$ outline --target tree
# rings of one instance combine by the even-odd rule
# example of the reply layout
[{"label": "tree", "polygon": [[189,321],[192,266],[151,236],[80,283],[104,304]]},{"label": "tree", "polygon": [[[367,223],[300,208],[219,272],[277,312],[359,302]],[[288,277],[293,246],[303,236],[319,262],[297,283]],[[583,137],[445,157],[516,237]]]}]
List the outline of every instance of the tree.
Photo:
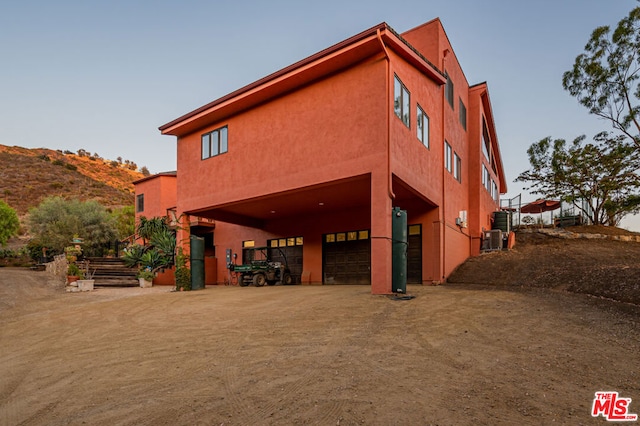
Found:
[{"label": "tree", "polygon": [[135,234],[135,210],[133,205],[130,205],[114,210],[111,214],[114,224],[116,231],[117,237],[119,240],[123,240]]},{"label": "tree", "polygon": [[65,200],[60,197],[51,197],[46,199],[37,207],[30,209],[29,214],[30,231],[36,240],[43,246],[48,248],[51,253],[62,253],[65,247],[71,244],[72,239],[76,236],[84,240],[83,250],[86,254],[93,255],[101,254],[104,245],[112,241],[117,234],[112,220],[105,208],[94,200],[84,202],[77,200]]},{"label": "tree", "polygon": [[608,26],[601,26],[594,30],[589,41],[585,47],[585,52],[575,59],[573,69],[563,74],[563,87],[593,114],[610,121],[614,127],[628,137],[635,145],[636,149],[640,151],[640,87],[638,83],[640,68],[640,7],[632,9],[628,16],[620,21],[612,34]]},{"label": "tree", "polygon": [[[566,141],[562,139],[551,140],[549,137],[531,145],[527,152],[531,168],[519,175],[516,181],[528,182],[532,185],[526,189],[549,198],[557,198],[571,203],[580,210],[595,224],[617,226],[624,216],[640,211],[640,177],[637,172],[640,168],[640,151],[630,144],[624,142],[625,136],[612,137],[604,131],[594,137],[594,143],[584,143],[585,136],[578,137],[567,147]],[[583,206],[583,200],[588,207]]]},{"label": "tree", "polygon": [[14,209],[9,206],[8,204],[1,200],[0,201],[0,246],[4,246],[10,237],[17,235],[20,225],[18,217]]}]

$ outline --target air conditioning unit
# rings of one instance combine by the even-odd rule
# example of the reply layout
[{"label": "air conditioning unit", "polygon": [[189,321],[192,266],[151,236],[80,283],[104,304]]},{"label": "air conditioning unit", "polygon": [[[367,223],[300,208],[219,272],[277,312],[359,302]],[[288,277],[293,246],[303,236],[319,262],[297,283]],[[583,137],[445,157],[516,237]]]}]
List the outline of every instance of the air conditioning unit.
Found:
[{"label": "air conditioning unit", "polygon": [[457,226],[461,227],[462,228],[466,228],[468,227],[467,216],[467,211],[465,210],[461,210],[463,211],[459,211],[459,215],[456,219],[455,221]]},{"label": "air conditioning unit", "polygon": [[503,238],[502,231],[498,229],[492,230],[483,232],[482,250],[487,251],[502,250],[503,246]]}]

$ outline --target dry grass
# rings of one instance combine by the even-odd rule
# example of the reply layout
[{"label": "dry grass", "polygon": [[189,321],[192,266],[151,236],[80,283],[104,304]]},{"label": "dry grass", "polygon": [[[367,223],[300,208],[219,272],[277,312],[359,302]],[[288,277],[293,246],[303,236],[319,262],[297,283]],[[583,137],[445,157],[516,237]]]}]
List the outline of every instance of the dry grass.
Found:
[{"label": "dry grass", "polygon": [[43,148],[33,149],[0,145],[0,197],[18,212],[18,216],[24,216],[30,208],[36,206],[44,199],[51,196],[60,196],[67,199],[76,198],[82,200],[94,199],[107,207],[113,208],[133,204],[134,190],[132,182],[144,176],[140,172],[126,168],[122,165],[113,166],[110,160],[73,154],[65,154],[61,152]]}]

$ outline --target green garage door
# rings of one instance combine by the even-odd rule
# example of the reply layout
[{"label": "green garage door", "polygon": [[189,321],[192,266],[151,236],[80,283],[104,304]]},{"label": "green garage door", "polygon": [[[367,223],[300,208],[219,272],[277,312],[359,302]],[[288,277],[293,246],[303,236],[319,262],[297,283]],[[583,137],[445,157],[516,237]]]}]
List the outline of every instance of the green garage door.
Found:
[{"label": "green garage door", "polygon": [[323,284],[371,284],[371,274],[370,269],[371,263],[370,256],[371,248],[369,230],[359,230],[346,232],[327,234],[323,236]]}]

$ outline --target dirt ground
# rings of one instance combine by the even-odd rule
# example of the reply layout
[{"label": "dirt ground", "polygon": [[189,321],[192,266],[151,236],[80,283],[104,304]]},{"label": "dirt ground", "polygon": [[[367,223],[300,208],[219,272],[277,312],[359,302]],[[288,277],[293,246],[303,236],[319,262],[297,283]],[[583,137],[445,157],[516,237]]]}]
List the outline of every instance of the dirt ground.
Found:
[{"label": "dirt ground", "polygon": [[[586,294],[628,303],[640,306],[640,242],[629,242],[598,238],[558,238],[535,232],[518,232],[516,238],[516,245],[511,251],[490,252],[468,260],[449,277],[449,282],[483,284],[497,286],[531,288],[542,288]],[[640,235],[612,227],[603,227],[584,226],[569,228],[574,236],[580,234],[593,237],[600,235]]]},{"label": "dirt ground", "polygon": [[214,287],[188,293],[172,292],[168,287],[101,289],[88,293],[65,293],[49,282],[45,273],[3,267],[0,271],[0,425],[448,425],[605,424],[603,417],[591,418],[590,411],[595,391],[614,390],[632,401],[629,411],[640,414],[640,312],[636,307],[582,295],[548,290],[500,288],[475,285],[409,286],[408,291],[415,299],[398,301],[384,296],[372,296],[368,286],[328,286]]}]

